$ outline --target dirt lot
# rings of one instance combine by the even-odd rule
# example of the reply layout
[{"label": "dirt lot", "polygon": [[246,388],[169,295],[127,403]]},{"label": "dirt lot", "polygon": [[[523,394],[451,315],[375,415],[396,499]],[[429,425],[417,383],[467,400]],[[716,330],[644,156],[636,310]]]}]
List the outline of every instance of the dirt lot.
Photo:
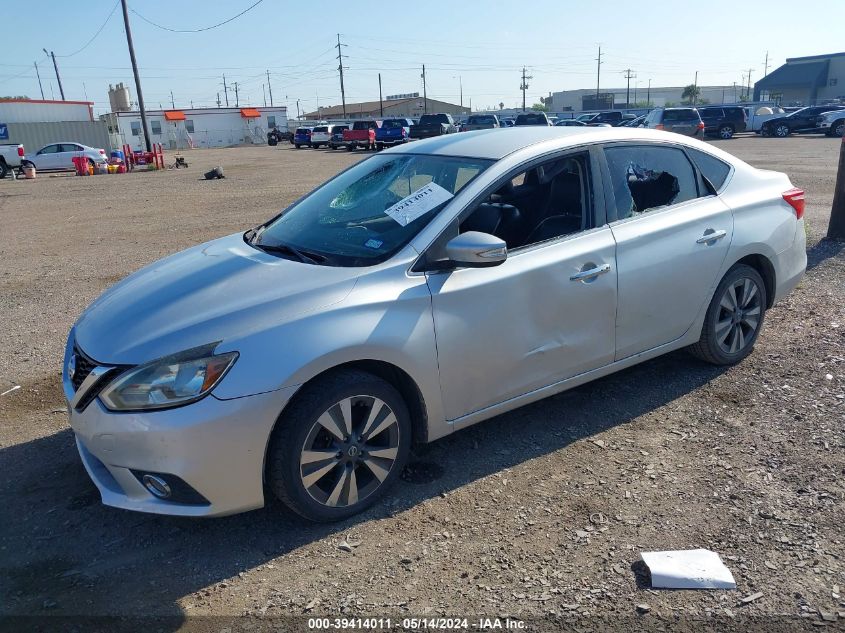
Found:
[{"label": "dirt lot", "polygon": [[[840,244],[822,242],[832,197],[838,142],[824,138],[762,139],[750,136],[719,144],[758,167],[784,171],[807,192],[809,271],[803,285],[770,313],[755,352],[739,366],[725,370],[706,366],[680,351],[495,419],[421,449],[387,503],[341,525],[316,526],[297,520],[276,503],[245,515],[213,520],[189,520],[135,514],[103,507],[79,460],[67,425],[59,376],[66,333],[83,308],[113,282],[167,253],[256,224],[364,154],[262,147],[189,152],[189,170],[89,178],[57,176],[0,185],[0,392],[21,385],[0,399],[0,616],[168,615],[147,630],[220,630],[245,624],[192,616],[252,616],[246,622],[283,615],[513,615],[540,629],[563,625],[585,630],[708,625],[724,630],[791,630],[829,623],[820,616],[845,618],[845,532],[845,255]],[[738,591],[680,592],[647,590],[638,561],[640,551],[697,547],[718,551],[736,576]],[[58,630],[62,620],[0,620],[0,628]],[[227,179],[201,182],[201,172],[219,163]],[[763,595],[744,605],[740,599],[759,592]]]}]

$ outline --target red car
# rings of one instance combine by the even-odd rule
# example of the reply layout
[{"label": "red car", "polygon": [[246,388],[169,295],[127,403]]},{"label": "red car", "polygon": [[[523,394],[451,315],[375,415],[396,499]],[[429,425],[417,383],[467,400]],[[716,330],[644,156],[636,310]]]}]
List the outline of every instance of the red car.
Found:
[{"label": "red car", "polygon": [[375,150],[375,131],[378,127],[377,121],[355,121],[351,129],[343,130],[343,141],[348,151],[352,151],[361,146],[368,150]]}]

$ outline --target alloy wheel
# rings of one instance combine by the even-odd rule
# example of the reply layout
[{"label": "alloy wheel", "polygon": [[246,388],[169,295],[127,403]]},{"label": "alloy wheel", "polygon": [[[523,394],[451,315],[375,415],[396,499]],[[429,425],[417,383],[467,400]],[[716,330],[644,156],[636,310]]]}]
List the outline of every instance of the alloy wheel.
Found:
[{"label": "alloy wheel", "polygon": [[716,341],[723,352],[729,354],[735,354],[740,352],[753,342],[755,334],[760,324],[762,310],[761,293],[755,280],[743,276],[729,285],[726,289],[720,301],[719,314],[715,324]]},{"label": "alloy wheel", "polygon": [[330,407],[315,421],[306,438],[300,453],[300,476],[302,485],[310,497],[322,505],[330,507],[350,507],[362,502],[379,488],[394,467],[399,454],[400,428],[396,415],[384,401],[373,396],[359,395],[343,399]]},{"label": "alloy wheel", "polygon": [[775,135],[782,138],[788,136],[790,132],[789,127],[785,125],[779,125],[775,130]]},{"label": "alloy wheel", "polygon": [[725,140],[733,138],[734,131],[731,127],[727,126],[723,126],[719,131],[720,137]]},{"label": "alloy wheel", "polygon": [[834,128],[833,132],[833,136],[837,137],[841,137],[845,136],[845,123],[840,123]]}]

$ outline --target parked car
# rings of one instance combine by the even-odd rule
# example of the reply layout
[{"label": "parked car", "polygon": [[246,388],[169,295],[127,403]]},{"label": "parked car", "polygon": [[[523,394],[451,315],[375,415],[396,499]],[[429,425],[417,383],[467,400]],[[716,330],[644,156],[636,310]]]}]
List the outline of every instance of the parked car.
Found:
[{"label": "parked car", "polygon": [[559,119],[555,124],[556,127],[585,127],[586,123],[583,122],[576,119]]},{"label": "parked car", "polygon": [[784,138],[793,133],[814,131],[818,129],[817,118],[822,114],[832,111],[845,110],[845,106],[812,106],[799,109],[785,116],[771,119],[763,123],[761,130],[761,136]]},{"label": "parked car", "polygon": [[416,140],[458,132],[451,115],[444,113],[437,113],[435,114],[425,114],[421,116],[417,125],[410,126],[410,138]]},{"label": "parked car", "polygon": [[643,124],[645,120],[647,115],[641,115],[639,116],[622,122],[619,127],[639,127]]},{"label": "parked car", "polygon": [[784,116],[786,113],[784,109],[775,105],[770,106],[745,106],[747,122],[747,130],[752,131],[756,133],[760,133],[761,127],[766,121]]},{"label": "parked car", "polygon": [[607,111],[603,112],[593,113],[579,116],[578,120],[588,125],[594,125],[602,123],[606,123],[615,126],[621,123],[624,120],[622,111]]},{"label": "parked car", "polygon": [[696,108],[686,107],[677,107],[675,108],[656,108],[647,115],[643,122],[643,127],[677,133],[688,136],[703,137],[704,125]]},{"label": "parked car", "polygon": [[335,124],[332,129],[332,133],[328,145],[332,150],[345,146],[343,139],[343,131],[350,129],[350,125],[346,124]]},{"label": "parked car", "polygon": [[514,125],[514,119],[509,118],[505,118],[503,119],[499,119],[500,125],[500,127],[513,127]]},{"label": "parked car", "polygon": [[321,521],[342,520],[373,505],[400,477],[413,441],[427,442],[515,408],[685,346],[708,363],[731,366],[751,353],[769,308],[799,284],[806,266],[803,195],[784,174],[757,169],[720,149],[679,136],[626,128],[563,130],[527,127],[518,134],[467,134],[396,146],[350,167],[257,228],[213,240],[154,263],[113,286],[87,308],[69,331],[61,379],[78,452],[105,504],[129,510],[196,517],[230,514],[264,506],[266,489],[305,518]]},{"label": "parked car", "polygon": [[375,150],[375,131],[378,127],[378,123],[373,120],[362,120],[353,122],[351,128],[343,131],[343,141],[348,151],[353,151],[358,147],[362,147],[367,150]]},{"label": "parked car", "polygon": [[817,128],[828,136],[841,137],[845,136],[845,111],[841,110],[834,110],[836,111],[825,112],[818,117],[816,122]]},{"label": "parked car", "polygon": [[311,147],[316,149],[323,145],[328,146],[329,142],[330,142],[334,125],[330,124],[320,125],[316,126],[312,129],[310,141]]},{"label": "parked car", "polygon": [[537,111],[533,111],[529,112],[518,114],[513,125],[518,126],[552,126],[545,112]]},{"label": "parked car", "polygon": [[493,114],[485,114],[481,115],[472,115],[468,118],[467,123],[462,126],[461,131],[469,131],[485,129],[492,129],[501,127],[498,117]]},{"label": "parked car", "polygon": [[312,129],[308,127],[300,127],[295,130],[293,142],[296,149],[298,149],[303,146],[310,146],[311,140]]},{"label": "parked car", "polygon": [[13,144],[0,144],[0,179],[5,178],[10,171],[20,168],[26,160],[25,155],[25,147],[21,144],[11,143]]},{"label": "parked car", "polygon": [[745,132],[747,125],[747,117],[745,109],[740,106],[705,106],[697,108],[700,116],[705,125],[704,132],[706,136],[714,136],[726,140],[730,139],[738,132]]},{"label": "parked car", "polygon": [[387,146],[408,142],[410,135],[410,129],[413,124],[412,120],[407,118],[394,118],[384,120],[379,128],[375,129],[375,135],[376,149],[380,150]]},{"label": "parked car", "polygon": [[66,171],[75,169],[72,159],[79,156],[86,156],[90,165],[101,165],[107,162],[108,158],[105,149],[95,148],[72,142],[63,142],[46,145],[29,158],[38,171]]}]

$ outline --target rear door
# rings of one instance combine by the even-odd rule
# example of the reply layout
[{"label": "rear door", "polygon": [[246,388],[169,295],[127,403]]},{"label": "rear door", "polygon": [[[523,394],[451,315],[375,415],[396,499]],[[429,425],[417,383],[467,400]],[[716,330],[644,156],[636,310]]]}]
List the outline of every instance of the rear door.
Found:
[{"label": "rear door", "polygon": [[616,326],[616,361],[677,340],[687,332],[704,306],[709,302],[733,235],[733,214],[718,196],[709,193],[684,150],[670,144],[621,144],[606,145],[604,171],[608,189],[610,226],[617,244],[618,288],[618,304]]},{"label": "rear door", "polygon": [[73,157],[84,155],[84,151],[81,145],[65,143],[60,145],[60,151],[56,153],[57,169],[70,170],[74,169],[73,161]]}]

